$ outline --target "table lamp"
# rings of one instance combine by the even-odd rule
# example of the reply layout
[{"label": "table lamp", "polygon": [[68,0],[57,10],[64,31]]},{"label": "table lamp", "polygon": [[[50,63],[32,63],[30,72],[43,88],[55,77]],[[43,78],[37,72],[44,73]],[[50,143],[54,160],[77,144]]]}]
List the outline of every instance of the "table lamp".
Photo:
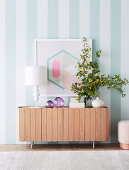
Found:
[{"label": "table lamp", "polygon": [[34,86],[34,91],[33,95],[35,103],[35,108],[39,107],[38,106],[38,102],[40,94],[39,91],[39,85],[43,85],[44,68],[45,67],[39,66],[26,66],[25,69],[25,85],[30,85]]}]

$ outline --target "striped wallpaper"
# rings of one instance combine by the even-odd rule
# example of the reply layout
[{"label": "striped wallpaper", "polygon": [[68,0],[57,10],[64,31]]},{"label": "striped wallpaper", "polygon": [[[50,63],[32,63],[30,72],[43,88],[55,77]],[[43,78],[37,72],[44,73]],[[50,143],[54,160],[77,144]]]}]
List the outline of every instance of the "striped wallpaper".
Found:
[{"label": "striped wallpaper", "polygon": [[[128,8],[129,4],[129,0],[10,0],[0,0],[0,144],[16,144],[16,107],[20,105],[29,105],[33,104],[32,92],[32,88],[24,86],[24,69],[25,65],[32,65],[34,58],[33,40],[36,38],[81,38],[85,36],[93,39],[93,50],[100,48],[103,49],[103,56],[100,60],[102,65],[101,70],[103,73],[118,74],[129,79],[128,63],[129,61],[128,54],[129,56],[129,42],[128,44],[129,36],[129,12]],[[100,91],[100,97],[104,100],[106,105],[110,107],[110,141],[116,141],[117,137],[117,122],[121,119],[129,119],[129,87],[125,89],[127,95],[123,100],[118,93],[113,90],[109,91],[103,87]],[[45,98],[40,99],[40,103],[45,103]],[[66,103],[68,103],[67,97],[65,99]]]}]

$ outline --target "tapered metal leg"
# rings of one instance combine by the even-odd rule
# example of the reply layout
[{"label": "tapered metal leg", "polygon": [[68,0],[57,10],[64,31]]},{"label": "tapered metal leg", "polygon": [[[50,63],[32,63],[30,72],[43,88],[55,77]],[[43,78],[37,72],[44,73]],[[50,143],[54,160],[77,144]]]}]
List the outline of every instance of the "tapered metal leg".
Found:
[{"label": "tapered metal leg", "polygon": [[31,142],[31,148],[32,150],[34,146],[34,142]]},{"label": "tapered metal leg", "polygon": [[93,140],[93,150],[95,147],[95,142]]}]

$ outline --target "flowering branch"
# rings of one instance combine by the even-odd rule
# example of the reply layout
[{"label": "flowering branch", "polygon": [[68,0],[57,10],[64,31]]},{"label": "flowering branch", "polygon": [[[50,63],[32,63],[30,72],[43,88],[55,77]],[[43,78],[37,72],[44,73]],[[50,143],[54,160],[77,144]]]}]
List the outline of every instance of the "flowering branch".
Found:
[{"label": "flowering branch", "polygon": [[98,95],[97,93],[99,88],[104,86],[108,88],[108,89],[112,88],[117,90],[121,94],[123,98],[125,95],[123,91],[122,87],[127,85],[128,83],[129,85],[129,81],[125,78],[122,80],[119,75],[110,76],[108,73],[108,75],[102,74],[100,72],[100,64],[98,60],[101,56],[101,54],[102,50],[100,50],[96,51],[96,57],[94,61],[92,61],[90,60],[91,56],[91,49],[88,44],[87,40],[84,36],[83,40],[84,44],[83,45],[83,49],[81,50],[80,61],[76,66],[77,69],[78,67],[78,71],[76,75],[79,80],[79,81],[73,84],[71,88],[74,93],[78,94],[78,98],[79,100],[84,96],[88,97],[87,98],[87,100],[92,99],[92,97],[98,97]]}]

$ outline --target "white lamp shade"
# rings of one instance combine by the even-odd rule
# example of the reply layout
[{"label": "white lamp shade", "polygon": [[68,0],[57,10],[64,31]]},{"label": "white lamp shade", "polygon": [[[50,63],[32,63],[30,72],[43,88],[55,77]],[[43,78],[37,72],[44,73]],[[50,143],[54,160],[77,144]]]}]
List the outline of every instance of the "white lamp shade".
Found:
[{"label": "white lamp shade", "polygon": [[44,75],[44,67],[40,66],[26,66],[25,71],[25,85],[43,85]]}]

